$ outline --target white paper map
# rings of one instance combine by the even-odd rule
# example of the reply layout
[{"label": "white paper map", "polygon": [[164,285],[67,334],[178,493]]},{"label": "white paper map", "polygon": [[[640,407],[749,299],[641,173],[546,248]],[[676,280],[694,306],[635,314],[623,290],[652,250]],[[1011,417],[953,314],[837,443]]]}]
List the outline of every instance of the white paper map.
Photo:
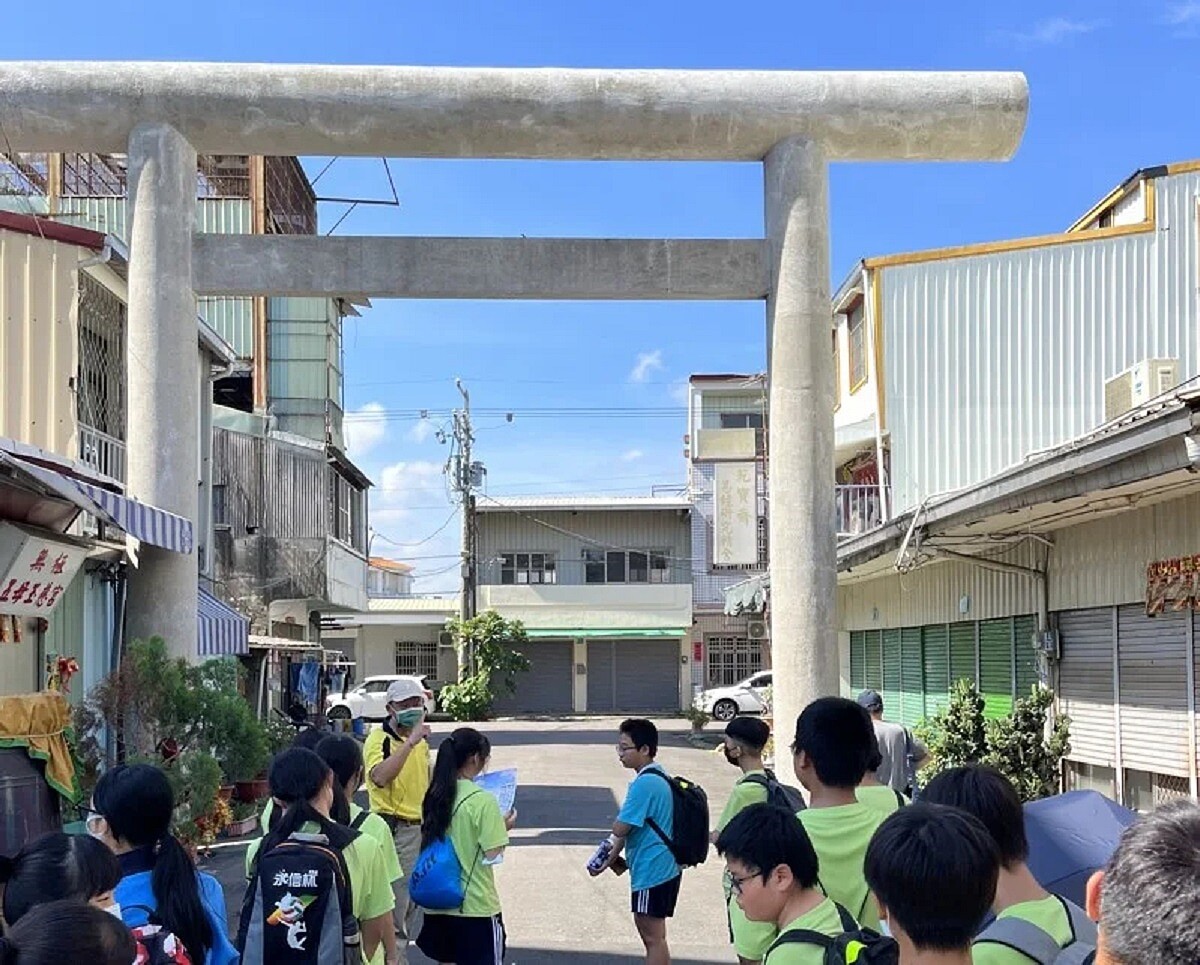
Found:
[{"label": "white paper map", "polygon": [[516,768],[484,773],[475,779],[476,784],[496,797],[502,814],[507,815],[513,810],[517,786],[517,773]]}]

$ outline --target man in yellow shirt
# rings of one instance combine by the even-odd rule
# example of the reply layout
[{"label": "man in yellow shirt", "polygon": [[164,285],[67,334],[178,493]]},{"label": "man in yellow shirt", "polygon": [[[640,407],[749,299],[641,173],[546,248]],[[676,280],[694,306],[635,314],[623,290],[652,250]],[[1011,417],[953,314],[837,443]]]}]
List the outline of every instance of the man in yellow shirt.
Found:
[{"label": "man in yellow shirt", "polygon": [[407,944],[420,933],[420,909],[409,900],[407,875],[415,865],[420,850],[423,801],[430,782],[429,726],[424,721],[424,690],[416,678],[400,678],[388,687],[387,719],[382,727],[370,732],[363,747],[370,809],[384,819],[391,830],[400,864],[406,876],[394,884],[395,902],[394,917],[400,965],[407,963]]},{"label": "man in yellow shirt", "polygon": [[940,965],[972,965],[972,938],[995,893],[999,866],[999,852],[984,826],[971,816],[951,808],[921,803],[895,811],[881,826],[870,843],[865,860],[865,876],[898,949],[899,965],[936,962]]},{"label": "man in yellow shirt", "polygon": [[[826,947],[816,942],[823,936],[834,938],[855,928],[855,922],[843,919],[846,913],[818,889],[819,863],[817,854],[802,825],[787,811],[764,803],[748,806],[729,822],[718,838],[716,848],[726,861],[726,883],[748,921],[768,924],[781,935],[765,952],[764,965],[823,965]],[[815,934],[816,941],[798,940],[800,930]]]},{"label": "man in yellow shirt", "polygon": [[819,856],[822,889],[867,928],[878,930],[880,922],[877,905],[869,892],[862,868],[870,839],[887,815],[880,809],[860,802],[855,795],[875,746],[871,721],[866,711],[852,700],[827,696],[812,702],[798,718],[792,750],[795,774],[810,796],[810,806],[797,814]]},{"label": "man in yellow shirt", "polygon": [[[986,829],[998,848],[1001,862],[993,909],[997,920],[975,939],[972,954],[974,965],[1027,965],[1034,956],[1018,949],[1026,945],[1021,936],[1032,928],[1035,939],[1040,936],[1047,948],[1062,950],[1081,942],[1083,948],[1092,949],[1096,944],[1096,929],[1083,910],[1065,899],[1049,893],[1039,884],[1026,864],[1029,848],[1025,831],[1023,806],[1012,783],[998,771],[981,765],[970,765],[945,771],[932,780],[922,793],[921,801],[957,808],[977,818]],[[1017,924],[1005,924],[1015,918]]]}]

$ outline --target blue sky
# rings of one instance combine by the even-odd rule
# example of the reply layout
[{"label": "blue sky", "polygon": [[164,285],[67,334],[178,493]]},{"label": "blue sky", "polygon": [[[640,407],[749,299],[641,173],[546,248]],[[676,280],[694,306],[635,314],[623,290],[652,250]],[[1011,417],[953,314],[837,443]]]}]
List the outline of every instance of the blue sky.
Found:
[{"label": "blue sky", "polygon": [[[1031,108],[1027,135],[1015,159],[1007,164],[838,165],[831,173],[833,285],[863,256],[1060,230],[1136,168],[1200,156],[1200,128],[1193,105],[1200,82],[1200,0],[951,2],[731,3],[708,0],[400,3],[253,0],[161,4],[112,0],[104,5],[62,0],[53,8],[9,3],[0,35],[0,58],[216,60],[449,65],[813,69],[1021,69],[1030,78]],[[513,410],[515,420],[481,419],[476,454],[487,463],[492,494],[584,491],[630,493],[684,480],[683,416],[631,419],[522,416],[529,407],[670,407],[680,405],[680,385],[692,371],[758,371],[765,366],[762,305],[381,302],[346,327],[346,402],[348,411],[448,409],[458,402],[453,376],[468,380],[476,406]],[[396,160],[392,164],[401,208],[357,208],[337,229],[339,234],[750,237],[762,235],[760,167],[748,164],[441,162]],[[415,562],[425,590],[452,588],[457,525],[430,537],[451,515],[440,468],[445,454],[427,421],[352,420],[353,455],[379,486],[372,496],[375,551]],[[378,159],[338,160],[317,185],[321,195],[386,197],[389,187]],[[322,205],[325,230],[346,212],[344,206]],[[314,176],[325,163],[313,158],[305,164]]]}]

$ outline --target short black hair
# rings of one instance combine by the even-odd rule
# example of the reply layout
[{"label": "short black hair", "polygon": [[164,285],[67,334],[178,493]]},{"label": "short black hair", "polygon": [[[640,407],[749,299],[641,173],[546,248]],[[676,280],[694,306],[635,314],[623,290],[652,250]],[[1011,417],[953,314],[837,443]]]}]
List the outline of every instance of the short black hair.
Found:
[{"label": "short black hair", "polygon": [[790,810],[764,803],[749,806],[737,814],[720,833],[716,845],[718,853],[724,857],[736,860],[756,871],[765,879],[776,866],[788,865],[796,882],[803,888],[814,888],[818,885],[819,865],[817,853],[802,824]]},{"label": "short black hair", "polygon": [[761,752],[770,738],[770,728],[764,721],[753,717],[736,717],[725,727],[725,735],[757,752]]},{"label": "short black hair", "polygon": [[866,710],[853,701],[838,697],[824,697],[811,702],[797,718],[793,753],[804,751],[811,759],[818,779],[827,787],[850,789],[857,787],[867,772],[873,741],[873,724]]},{"label": "short black hair", "polygon": [[1029,849],[1025,829],[1022,803],[1012,783],[996,769],[978,763],[949,769],[936,776],[921,793],[922,800],[961,809],[978,819],[986,828],[999,848],[1002,864],[1007,868],[1027,860]]},{"label": "short black hair", "polygon": [[967,813],[950,807],[919,802],[893,812],[876,831],[865,854],[864,873],[867,883],[892,920],[908,935],[918,950],[968,950],[994,900],[1000,863],[999,850],[981,822]]},{"label": "short black hair", "polygon": [[1126,829],[1107,868],[1101,889],[1100,927],[1109,957],[1122,965],[1162,965],[1179,962],[1200,962],[1200,865],[1200,808],[1194,802],[1186,801],[1160,807]]},{"label": "short black hair", "polygon": [[621,733],[629,737],[636,749],[647,748],[651,757],[656,756],[659,743],[658,729],[650,720],[638,718],[631,718],[626,720],[621,724],[619,729]]}]

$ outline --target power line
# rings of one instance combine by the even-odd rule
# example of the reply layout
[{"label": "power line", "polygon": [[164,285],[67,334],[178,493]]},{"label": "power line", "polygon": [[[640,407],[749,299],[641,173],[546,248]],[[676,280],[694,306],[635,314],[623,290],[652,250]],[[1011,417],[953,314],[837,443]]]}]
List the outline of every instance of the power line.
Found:
[{"label": "power line", "polygon": [[[598,406],[594,407],[500,407],[476,409],[475,414],[491,417],[519,416],[530,419],[563,418],[579,418],[632,419],[663,418],[680,419],[686,415],[686,406],[654,407],[632,407]],[[342,419],[349,423],[370,423],[396,421],[421,421],[434,418],[444,418],[453,414],[447,410],[423,409],[384,409],[347,413]]]},{"label": "power line", "polygon": [[459,509],[455,508],[445,522],[435,530],[428,536],[420,540],[414,541],[398,541],[394,540],[382,533],[377,531],[373,531],[373,536],[377,537],[384,542],[396,547],[401,548],[408,546],[421,546],[431,541],[443,532],[456,517]]}]

